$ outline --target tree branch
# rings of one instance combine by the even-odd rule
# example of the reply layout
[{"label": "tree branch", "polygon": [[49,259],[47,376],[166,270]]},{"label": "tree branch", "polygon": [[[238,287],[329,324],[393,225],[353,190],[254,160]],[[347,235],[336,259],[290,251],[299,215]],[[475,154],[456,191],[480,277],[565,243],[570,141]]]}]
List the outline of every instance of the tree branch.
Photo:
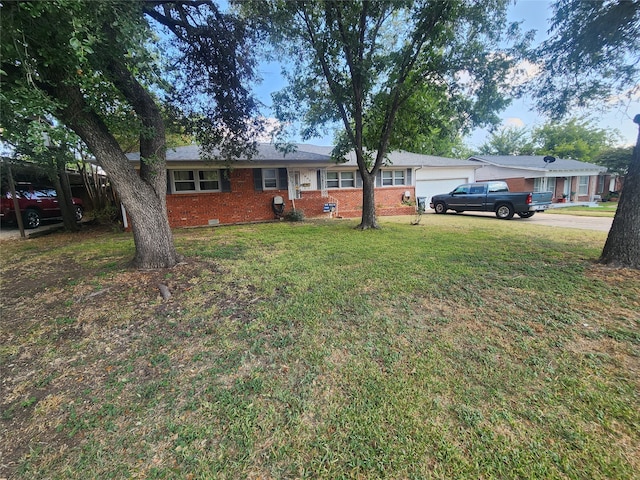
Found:
[{"label": "tree branch", "polygon": [[[185,32],[195,28],[195,23],[190,23],[188,17],[190,16],[186,11],[185,7],[191,8],[199,12],[201,6],[208,6],[213,12],[218,13],[218,7],[210,0],[196,0],[192,1],[180,0],[173,1],[161,0],[146,1],[143,8],[143,12],[160,24],[165,26],[180,39],[186,40]],[[158,11],[155,7],[163,7],[164,14]],[[180,19],[175,18],[170,14],[175,11]]]},{"label": "tree branch", "polygon": [[337,99],[340,97],[337,84],[333,78],[329,65],[325,56],[325,52],[315,34],[311,19],[304,3],[299,6],[298,11],[301,16],[310,39],[311,46],[316,52],[324,75],[332,94],[336,100],[336,105],[345,126],[346,133],[351,142],[355,143],[355,135],[349,121],[349,118],[344,104]]}]

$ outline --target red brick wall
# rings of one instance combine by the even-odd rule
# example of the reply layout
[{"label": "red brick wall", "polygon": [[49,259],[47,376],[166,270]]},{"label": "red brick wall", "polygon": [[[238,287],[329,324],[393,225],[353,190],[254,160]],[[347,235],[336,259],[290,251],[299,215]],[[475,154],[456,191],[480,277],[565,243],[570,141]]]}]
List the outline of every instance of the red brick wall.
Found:
[{"label": "red brick wall", "polygon": [[[329,190],[329,197],[322,197],[320,191],[302,191],[302,199],[297,199],[293,202],[289,199],[287,190],[255,191],[253,180],[253,171],[249,169],[238,169],[231,172],[231,192],[219,192],[188,194],[167,194],[167,206],[169,222],[172,227],[204,226],[216,221],[222,224],[230,224],[272,220],[276,218],[272,208],[272,200],[274,196],[282,196],[285,201],[285,212],[291,210],[295,202],[295,208],[303,211],[307,218],[329,216],[323,210],[325,203],[337,203],[335,215],[347,218],[356,218],[362,215],[362,189],[339,189]],[[409,215],[415,212],[415,207],[402,204],[402,194],[409,189],[413,200],[415,200],[415,191],[413,186],[377,188],[375,194],[377,215]]]},{"label": "red brick wall", "polygon": [[507,183],[510,191],[515,192],[532,192],[534,188],[534,179],[516,178],[510,178],[505,180]]},{"label": "red brick wall", "polygon": [[[232,192],[218,192],[190,194],[173,194],[167,195],[167,206],[169,222],[172,227],[198,226],[208,225],[210,220],[216,220],[221,224],[229,224],[271,220],[276,218],[272,208],[272,200],[274,196],[281,196],[287,201],[287,190],[255,191],[253,180],[253,173],[251,169],[240,169],[231,171],[230,179]],[[289,201],[285,208],[291,208]]]},{"label": "red brick wall", "polygon": [[565,183],[566,181],[564,177],[556,177],[556,181],[554,194],[553,198],[558,201],[559,201],[564,198],[563,197],[565,187]]},{"label": "red brick wall", "polygon": [[[322,197],[320,191],[306,191],[302,193],[302,198],[294,201],[296,208],[302,210],[307,218],[328,215],[323,211],[324,203],[337,203],[336,217],[355,218],[362,216],[362,189],[329,189],[328,193],[329,197]],[[402,196],[406,190],[411,191],[411,198],[415,201],[415,189],[411,186],[403,186],[399,187],[391,187],[377,188],[375,192],[376,212],[378,216],[393,215],[409,215],[415,213],[415,206],[402,204]]]}]

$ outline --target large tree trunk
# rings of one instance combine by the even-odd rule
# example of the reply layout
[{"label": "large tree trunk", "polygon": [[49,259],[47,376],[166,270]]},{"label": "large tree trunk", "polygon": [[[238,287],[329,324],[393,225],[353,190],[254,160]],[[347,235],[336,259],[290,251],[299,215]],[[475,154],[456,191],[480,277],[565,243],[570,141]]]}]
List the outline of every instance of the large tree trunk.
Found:
[{"label": "large tree trunk", "polygon": [[[133,206],[136,210],[136,220],[125,202],[125,192],[120,188],[116,188],[131,215],[136,250],[134,264],[140,268],[157,268],[165,266],[165,254],[171,250],[172,266],[180,260],[175,251],[171,230],[169,226],[166,205],[166,139],[164,122],[160,111],[153,98],[122,63],[119,57],[109,63],[109,70],[115,85],[133,107],[143,126],[140,136],[140,179],[153,190],[147,194],[153,202],[136,202]],[[135,225],[142,219],[145,223],[141,228]]]},{"label": "large tree trunk", "polygon": [[[633,152],[627,175],[625,175],[624,187],[621,193],[617,210],[602,253],[600,259],[601,263],[614,267],[622,267],[640,269],[640,126],[637,141]],[[640,124],[640,115],[636,115],[634,122]]]},{"label": "large tree trunk", "polygon": [[176,252],[166,212],[166,164],[163,150],[146,164],[153,168],[147,168],[145,174],[153,179],[153,184],[147,182],[137,173],[104,123],[86,104],[79,89],[68,85],[57,85],[53,90],[54,97],[62,101],[65,105],[59,112],[60,117],[87,145],[109,176],[124,205],[131,220],[136,251],[132,266],[142,269],[171,268],[182,259]]},{"label": "large tree trunk", "polygon": [[[109,176],[130,218],[136,249],[133,266],[142,269],[169,268],[175,266],[181,259],[175,249],[166,211],[166,191],[158,191],[157,186],[145,182],[132,167],[129,161],[114,140],[108,140],[109,134],[104,130],[96,132],[88,132],[86,125],[80,126],[76,125],[74,129],[87,144]],[[166,171],[161,176],[164,186]],[[163,167],[156,170],[162,171]]]},{"label": "large tree trunk", "polygon": [[356,227],[362,230],[371,229],[377,229],[380,227],[377,223],[375,203],[375,175],[367,172],[365,175],[361,175],[363,183],[363,202],[361,223]]}]

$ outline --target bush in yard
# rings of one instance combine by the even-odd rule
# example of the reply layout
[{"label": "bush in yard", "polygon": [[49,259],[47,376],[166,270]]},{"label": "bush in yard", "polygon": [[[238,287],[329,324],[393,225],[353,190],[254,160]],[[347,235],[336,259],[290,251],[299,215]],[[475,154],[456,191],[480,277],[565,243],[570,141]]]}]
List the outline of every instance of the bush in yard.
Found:
[{"label": "bush in yard", "polygon": [[302,210],[298,209],[292,209],[285,215],[285,219],[288,221],[293,222],[300,222],[304,220],[304,213]]}]

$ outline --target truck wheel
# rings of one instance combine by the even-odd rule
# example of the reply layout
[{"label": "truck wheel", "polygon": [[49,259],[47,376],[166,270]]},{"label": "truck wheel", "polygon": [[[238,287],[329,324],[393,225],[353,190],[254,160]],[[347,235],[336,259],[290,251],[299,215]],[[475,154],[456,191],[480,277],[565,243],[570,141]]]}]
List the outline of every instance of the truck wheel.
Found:
[{"label": "truck wheel", "polygon": [[39,212],[37,210],[29,208],[25,212],[23,216],[25,228],[34,229],[40,226],[41,220]]},{"label": "truck wheel", "polygon": [[522,218],[528,218],[532,217],[535,213],[536,212],[530,211],[526,212],[520,212],[516,213]]},{"label": "truck wheel", "polygon": [[83,207],[79,205],[76,205],[74,209],[75,211],[75,217],[77,222],[79,222],[82,220],[83,216]]},{"label": "truck wheel", "polygon": [[434,207],[435,213],[439,214],[443,214],[446,213],[447,209],[446,204],[442,202],[439,202],[434,205]]},{"label": "truck wheel", "polygon": [[498,205],[495,213],[496,213],[497,218],[507,220],[511,219],[514,215],[514,210],[512,206],[508,204],[501,204],[499,205]]}]

